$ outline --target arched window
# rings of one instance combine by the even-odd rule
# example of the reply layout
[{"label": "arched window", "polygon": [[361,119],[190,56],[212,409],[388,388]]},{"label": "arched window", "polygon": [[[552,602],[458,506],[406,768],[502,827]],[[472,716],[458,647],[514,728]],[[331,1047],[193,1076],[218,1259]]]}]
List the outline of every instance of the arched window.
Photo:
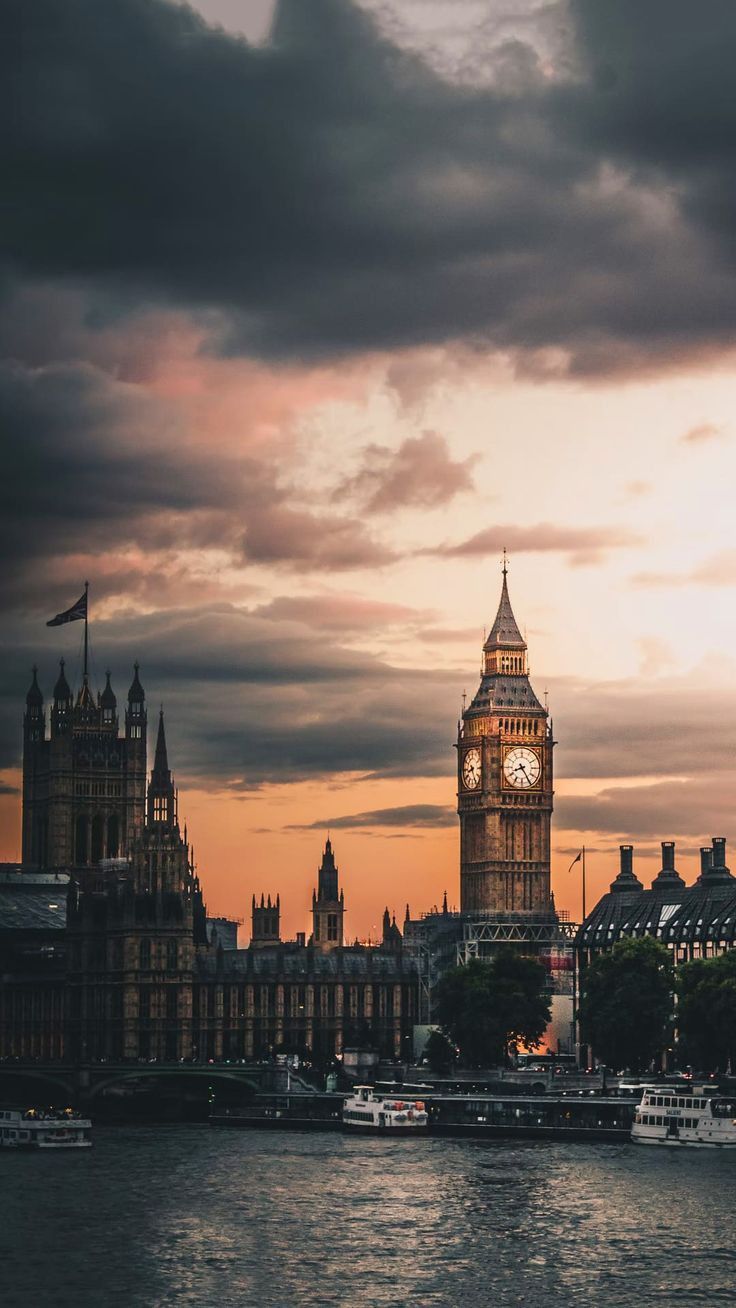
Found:
[{"label": "arched window", "polygon": [[117,858],[119,851],[119,820],[117,815],[113,814],[108,819],[107,842],[107,856],[110,858]]},{"label": "arched window", "polygon": [[139,950],[139,970],[150,970],[151,962],[151,944],[149,939],[145,938],[140,941]]},{"label": "arched window", "polygon": [[92,821],[91,840],[91,863],[97,863],[103,857],[104,821],[102,814],[96,814]]},{"label": "arched window", "polygon": [[79,815],[76,820],[75,835],[75,862],[79,865],[86,865],[88,861],[88,852],[87,848],[88,838],[88,823],[85,815]]},{"label": "arched window", "polygon": [[177,969],[178,965],[178,943],[176,939],[169,939],[167,942],[167,969],[171,971]]}]

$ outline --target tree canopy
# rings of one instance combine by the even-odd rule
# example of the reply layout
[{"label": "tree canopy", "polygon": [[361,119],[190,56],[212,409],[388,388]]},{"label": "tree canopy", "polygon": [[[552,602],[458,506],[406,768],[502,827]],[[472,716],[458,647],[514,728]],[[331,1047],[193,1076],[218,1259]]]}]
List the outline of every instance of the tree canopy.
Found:
[{"label": "tree canopy", "polygon": [[667,1045],[671,1036],[674,980],[672,963],[666,947],[651,937],[621,939],[610,952],[601,954],[590,963],[582,975],[579,1014],[581,1040],[591,1046],[596,1057],[615,1070],[626,1068],[639,1072],[646,1070],[651,1062]]},{"label": "tree canopy", "polygon": [[443,1029],[460,1050],[463,1061],[470,1066],[485,1066],[505,1061],[510,1043],[517,1042],[533,1048],[540,1042],[550,1017],[551,1009],[546,989],[547,974],[541,963],[510,948],[499,949],[490,961],[473,960],[448,972],[439,984],[437,994],[437,1018]]},{"label": "tree canopy", "polygon": [[452,1042],[442,1030],[432,1030],[429,1035],[424,1050],[424,1055],[432,1071],[438,1074],[449,1072],[456,1058],[456,1049]]},{"label": "tree canopy", "polygon": [[729,1064],[736,1068],[736,950],[707,960],[695,960],[679,967],[677,980],[679,1045],[683,1056],[700,1071],[725,1071]]}]

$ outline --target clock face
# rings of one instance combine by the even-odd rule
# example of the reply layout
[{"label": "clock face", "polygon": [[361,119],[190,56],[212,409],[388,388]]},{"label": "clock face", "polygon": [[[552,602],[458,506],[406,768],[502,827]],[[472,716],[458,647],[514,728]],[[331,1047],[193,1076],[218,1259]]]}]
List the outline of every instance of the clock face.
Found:
[{"label": "clock face", "polygon": [[537,751],[528,747],[519,746],[509,749],[504,756],[503,767],[503,774],[506,785],[516,789],[524,789],[533,787],[538,783],[541,773],[541,766],[540,757]]},{"label": "clock face", "polygon": [[481,760],[480,751],[476,748],[471,748],[465,753],[462,764],[462,780],[466,789],[475,789],[479,787],[481,779]]}]

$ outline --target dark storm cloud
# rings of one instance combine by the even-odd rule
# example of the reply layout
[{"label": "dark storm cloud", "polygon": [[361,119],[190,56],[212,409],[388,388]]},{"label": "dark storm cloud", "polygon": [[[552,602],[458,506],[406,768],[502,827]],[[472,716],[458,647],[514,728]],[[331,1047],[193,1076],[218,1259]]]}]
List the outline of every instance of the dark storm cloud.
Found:
[{"label": "dark storm cloud", "polygon": [[736,11],[729,0],[580,1],[573,5],[578,61],[575,73],[549,70],[519,42],[496,53],[517,72],[486,88],[444,81],[415,55],[399,51],[350,0],[282,0],[271,46],[257,49],[206,25],[188,9],[154,0],[11,1],[4,14],[0,74],[16,108],[6,119],[4,186],[11,198],[0,221],[9,277],[59,279],[84,287],[93,303],[122,313],[146,300],[220,311],[220,349],[299,357],[452,339],[524,353],[526,367],[544,372],[564,367],[568,351],[577,370],[633,369],[730,342],[736,321],[733,256],[735,107],[731,90]]},{"label": "dark storm cloud", "polygon": [[454,809],[437,805],[423,804],[413,804],[387,808],[317,820],[308,824],[290,824],[289,829],[301,830],[403,828],[451,828],[457,825],[457,815]]},{"label": "dark storm cloud", "polygon": [[[123,616],[92,624],[93,683],[101,687],[109,665],[120,709],[138,657],[151,714],[164,701],[174,766],[183,782],[225,787],[236,793],[259,785],[350,772],[383,777],[447,776],[448,800],[454,787],[456,725],[459,694],[465,679],[456,672],[394,667],[382,659],[341,647],[334,633],[328,638],[299,621],[276,621],[223,604],[157,614]],[[720,810],[731,804],[730,773],[736,724],[736,697],[731,686],[696,673],[690,680],[663,679],[591,684],[565,680],[550,683],[552,707],[562,725],[555,757],[556,778],[599,778],[612,791],[612,778],[658,778],[674,787],[665,797],[671,809],[657,807],[662,791],[652,791],[652,824],[666,835],[666,814],[675,814],[677,794],[697,813],[700,793],[711,782]],[[0,633],[0,769],[19,762],[23,703],[33,661],[39,663],[39,680],[48,704],[59,654],[67,656],[69,681],[78,683],[81,624],[54,630],[28,618]],[[635,788],[621,788],[609,799],[559,797],[559,819],[578,822],[585,811],[609,814],[607,830],[624,821],[627,804],[636,823],[642,810]],[[686,790],[677,788],[684,778],[693,778]]]},{"label": "dark storm cloud", "polygon": [[[38,369],[0,362],[0,428],[5,449],[0,497],[0,544],[4,565],[0,582],[0,597],[30,606],[41,599],[48,604],[50,589],[78,582],[80,556],[98,559],[96,596],[134,593],[154,570],[162,587],[166,579],[158,553],[213,548],[231,555],[235,563],[249,561],[317,571],[379,565],[396,557],[358,522],[334,513],[314,513],[288,502],[291,492],[279,484],[276,467],[261,459],[218,455],[216,460],[186,442],[187,429],[180,413],[133,385],[121,383],[88,364],[71,363]],[[167,579],[175,589],[187,581],[173,563]],[[134,562],[127,563],[121,552],[134,547],[139,551]]]},{"label": "dark storm cloud", "polygon": [[205,543],[218,535],[214,520],[227,507],[234,508],[236,499],[227,467],[216,467],[196,456],[186,462],[175,456],[170,422],[162,405],[82,363],[32,370],[9,363],[0,366],[0,422],[5,446],[0,502],[0,544],[5,565],[2,589],[24,586],[23,571],[35,572],[37,582],[58,556],[83,551],[102,551],[133,542],[150,545]]},{"label": "dark storm cloud", "polygon": [[[296,622],[278,623],[223,605],[216,608],[125,617],[92,624],[93,681],[104,685],[103,668],[110,666],[120,709],[130,681],[133,659],[138,658],[151,712],[163,700],[170,729],[171,761],[181,779],[243,791],[266,782],[284,782],[346,771],[379,776],[437,775],[452,767],[452,743],[457,697],[453,679],[445,674],[394,668],[379,659],[351,651]],[[79,627],[52,629],[27,621],[0,642],[0,768],[19,762],[23,697],[31,680],[30,664],[39,663],[39,681],[48,701],[57,674],[56,657],[66,654],[70,681],[79,681]]]}]

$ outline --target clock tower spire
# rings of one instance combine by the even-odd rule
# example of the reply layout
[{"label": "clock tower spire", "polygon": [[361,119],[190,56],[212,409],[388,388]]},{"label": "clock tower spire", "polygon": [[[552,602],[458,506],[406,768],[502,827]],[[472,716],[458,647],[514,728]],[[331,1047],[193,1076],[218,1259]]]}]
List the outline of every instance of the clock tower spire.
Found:
[{"label": "clock tower spire", "polygon": [[553,804],[553,742],[547,709],[537,698],[529,681],[526,642],[517,624],[510,601],[506,555],[504,551],[501,594],[496,617],[484,643],[480,685],[470,705],[463,710],[458,737],[458,810],[460,822],[461,910],[486,914],[533,914],[548,917],[553,910],[550,891],[550,829]]}]

